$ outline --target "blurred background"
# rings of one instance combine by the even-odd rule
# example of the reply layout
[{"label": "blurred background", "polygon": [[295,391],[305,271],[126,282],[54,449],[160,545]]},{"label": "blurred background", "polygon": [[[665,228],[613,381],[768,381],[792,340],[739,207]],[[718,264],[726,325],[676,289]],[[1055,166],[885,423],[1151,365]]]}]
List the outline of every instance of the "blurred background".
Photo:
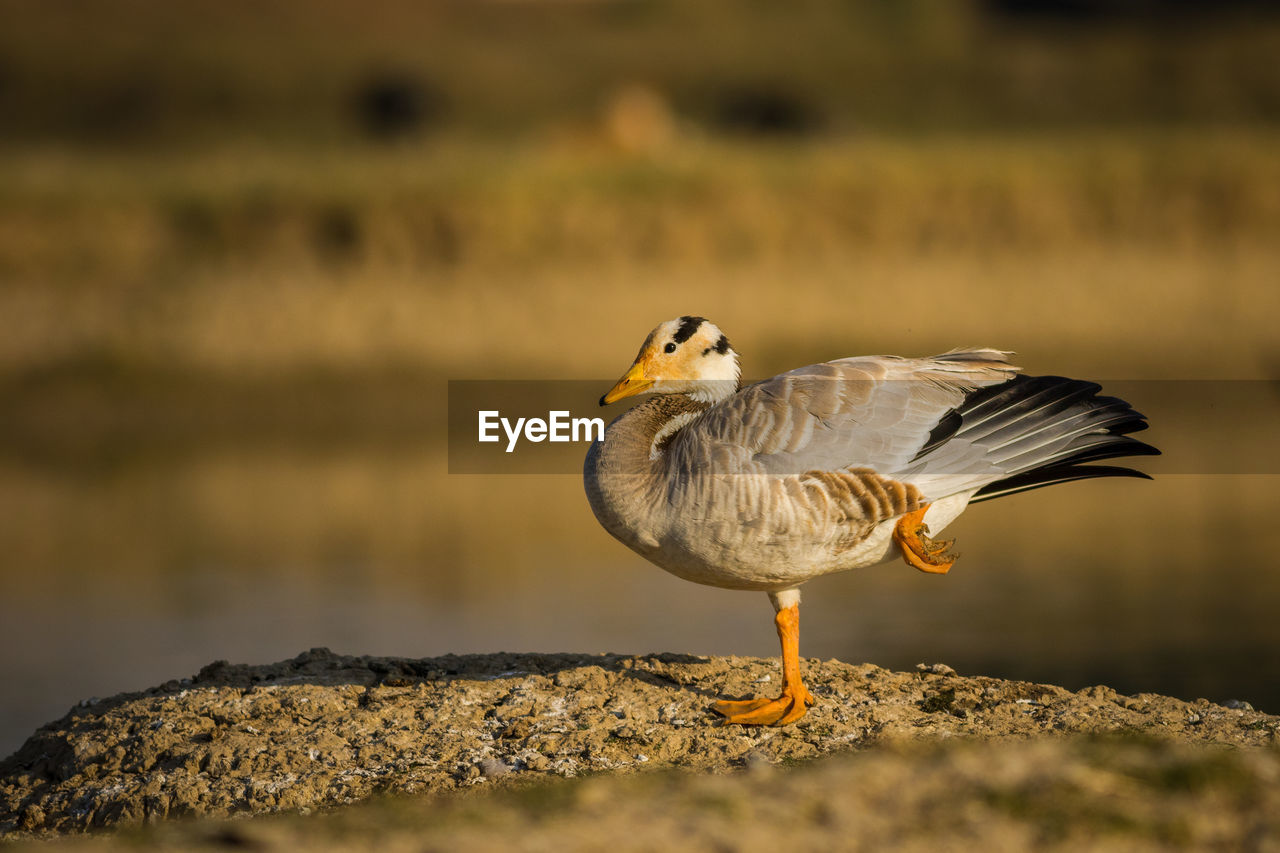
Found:
[{"label": "blurred background", "polygon": [[752,378],[830,357],[879,352],[922,355],[970,344],[1016,350],[1026,370],[1115,381],[1153,420],[1157,480],[1072,484],[977,507],[952,528],[964,557],[945,579],[891,564],[807,586],[802,654],[898,667],[943,660],[965,673],[1243,701],[1280,713],[1280,578],[1274,522],[1280,487],[1274,443],[1280,348],[1280,13],[1274,3],[1176,0],[969,0],[908,2],[679,0],[218,0],[0,3],[0,669],[0,754],[79,700],[187,676],[216,658],[265,663],[323,644],[345,653],[417,656],[503,650],[777,654],[766,597],[691,586],[647,564],[597,528],[575,474],[450,475],[446,456],[447,381],[461,379],[589,380],[597,396],[615,381],[653,325],[686,312],[707,315],[728,332]]}]

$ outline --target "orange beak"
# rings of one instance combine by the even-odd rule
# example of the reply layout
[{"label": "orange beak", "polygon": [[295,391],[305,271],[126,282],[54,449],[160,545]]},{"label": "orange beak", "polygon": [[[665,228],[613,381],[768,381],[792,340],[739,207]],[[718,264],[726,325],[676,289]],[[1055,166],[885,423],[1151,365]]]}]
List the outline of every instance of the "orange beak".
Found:
[{"label": "orange beak", "polygon": [[605,395],[601,397],[599,403],[603,406],[624,398],[643,392],[654,384],[654,380],[646,376],[642,361],[637,361],[617,383]]}]

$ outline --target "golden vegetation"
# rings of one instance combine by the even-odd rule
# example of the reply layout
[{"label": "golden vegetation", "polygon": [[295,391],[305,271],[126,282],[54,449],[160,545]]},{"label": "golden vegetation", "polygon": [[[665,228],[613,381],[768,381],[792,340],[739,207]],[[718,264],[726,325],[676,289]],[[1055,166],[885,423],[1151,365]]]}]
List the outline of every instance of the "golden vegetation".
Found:
[{"label": "golden vegetation", "polygon": [[[0,162],[0,313],[22,319],[0,343],[0,370],[10,375],[101,360],[122,367],[264,372],[400,370],[479,377],[493,370],[566,378],[610,374],[616,366],[597,363],[603,340],[688,309],[714,314],[751,351],[773,354],[789,338],[818,358],[818,346],[947,347],[979,339],[1036,353],[1118,345],[1145,369],[1165,363],[1203,375],[1256,375],[1271,352],[1265,306],[1275,305],[1280,223],[1280,165],[1276,133],[1253,131],[830,140],[780,146],[706,140],[653,157],[545,146],[435,144],[403,149],[214,150],[161,156],[27,152]],[[1229,356],[1205,371],[1185,350],[1188,342],[1204,348],[1226,326]],[[542,347],[556,320],[574,333],[574,346]],[[586,317],[635,320],[592,330],[580,322]],[[904,302],[909,311],[894,320],[886,309]]]}]

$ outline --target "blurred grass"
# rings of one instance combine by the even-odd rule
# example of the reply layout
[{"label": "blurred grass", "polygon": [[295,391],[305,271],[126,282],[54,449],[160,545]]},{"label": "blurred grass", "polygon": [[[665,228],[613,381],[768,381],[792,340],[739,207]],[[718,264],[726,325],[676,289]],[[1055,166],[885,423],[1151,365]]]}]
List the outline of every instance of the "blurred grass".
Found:
[{"label": "blurred grass", "polygon": [[811,0],[776,8],[745,0],[498,3],[319,0],[315,4],[198,0],[176,7],[150,0],[68,6],[1,0],[0,113],[0,315],[17,319],[0,341],[0,394],[27,393],[52,377],[98,383],[191,374],[222,382],[409,375],[612,375],[598,354],[623,330],[636,337],[660,318],[694,310],[715,316],[764,374],[803,360],[870,348],[917,352],[979,342],[1072,358],[1063,368],[1265,376],[1279,359],[1263,319],[1274,308],[1280,208],[1279,14],[1261,2],[1010,3],[997,0],[885,3]]},{"label": "blurred grass", "polygon": [[9,151],[0,167],[0,210],[4,225],[0,269],[13,276],[93,269],[109,277],[161,269],[165,261],[199,265],[355,261],[375,269],[498,268],[552,263],[730,263],[875,250],[1073,248],[1083,241],[1203,246],[1270,236],[1280,216],[1276,151],[1280,130],[1214,130],[855,138],[775,145],[693,139],[649,156],[630,156],[579,140],[562,144],[499,145],[457,140],[391,150],[365,146],[318,149],[235,148],[150,154],[90,154],[42,149]]},{"label": "blurred grass", "polygon": [[[622,331],[637,337],[666,315],[695,310],[712,315],[748,353],[831,358],[818,347],[902,347],[924,332],[917,351],[977,342],[1029,350],[1078,350],[1105,339],[1144,364],[1195,370],[1213,358],[1206,375],[1258,376],[1275,350],[1265,314],[1276,306],[1280,221],[1280,137],[1270,130],[991,135],[815,141],[787,146],[704,140],[641,157],[574,143],[513,145],[448,142],[389,150],[364,146],[298,150],[221,148],[157,155],[19,150],[0,160],[0,314],[22,318],[0,342],[0,377],[94,369],[276,374],[393,370],[480,376],[492,370],[551,376],[606,377],[626,365],[599,362],[603,341]],[[558,318],[577,338],[548,349],[542,338]],[[811,343],[811,353],[780,344],[789,335]]]}]

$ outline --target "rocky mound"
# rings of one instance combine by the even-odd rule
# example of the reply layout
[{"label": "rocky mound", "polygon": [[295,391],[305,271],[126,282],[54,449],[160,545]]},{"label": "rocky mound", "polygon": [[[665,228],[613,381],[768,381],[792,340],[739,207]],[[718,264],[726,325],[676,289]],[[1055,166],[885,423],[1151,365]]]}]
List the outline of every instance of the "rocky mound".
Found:
[{"label": "rocky mound", "polygon": [[780,770],[760,761],[731,774],[681,773],[599,774],[577,780],[558,780],[459,796],[379,796],[320,815],[276,815],[254,820],[169,821],[139,830],[64,839],[57,849],[90,853],[138,853],[142,851],[328,851],[375,850],[384,853],[515,850],[560,853],[568,851],[777,850],[1018,851],[1043,849],[1104,851],[1280,850],[1280,751],[1191,744],[1109,735],[984,741],[960,738],[850,752]]},{"label": "rocky mound", "polygon": [[217,816],[311,809],[353,802],[378,791],[437,792],[544,777],[661,767],[717,770],[791,762],[853,747],[964,736],[985,740],[1023,740],[1041,734],[1135,732],[1191,743],[1266,745],[1280,740],[1280,718],[1256,712],[1243,703],[1232,708],[1147,694],[1127,697],[1101,686],[1072,693],[1060,687],[957,675],[945,665],[923,666],[915,673],[895,673],[873,666],[809,660],[803,669],[818,704],[801,723],[784,729],[720,727],[707,707],[714,698],[776,692],[777,662],[757,659],[651,656],[499,654],[420,659],[348,657],[317,648],[290,660],[263,666],[212,664],[193,677],[141,692],[85,702],[36,732],[20,750],[0,764],[0,838],[71,832],[182,815]]}]

